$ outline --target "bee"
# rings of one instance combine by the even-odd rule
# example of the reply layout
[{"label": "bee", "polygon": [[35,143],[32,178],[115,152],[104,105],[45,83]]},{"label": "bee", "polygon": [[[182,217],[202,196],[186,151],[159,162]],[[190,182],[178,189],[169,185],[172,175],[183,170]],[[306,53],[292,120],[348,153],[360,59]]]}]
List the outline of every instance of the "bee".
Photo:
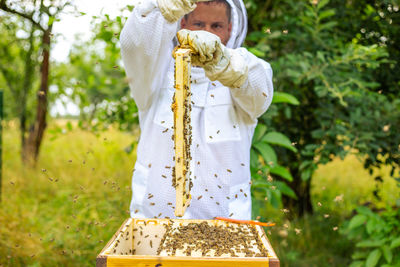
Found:
[{"label": "bee", "polygon": [[163,131],[162,132],[162,133],[166,133],[168,130],[168,128],[167,128]]},{"label": "bee", "polygon": [[165,175],[160,175],[164,178],[167,178],[167,176]]},{"label": "bee", "polygon": [[236,193],[235,196],[236,200],[238,197],[238,195]]},{"label": "bee", "polygon": [[234,213],[232,213],[228,216],[231,217],[232,217]]},{"label": "bee", "polygon": [[172,205],[172,203],[170,202],[168,203],[166,204],[168,205]]},{"label": "bee", "polygon": [[243,189],[240,189],[240,192],[243,192]]},{"label": "bee", "polygon": [[137,208],[134,212],[134,214],[138,213],[139,211]]},{"label": "bee", "polygon": [[233,172],[229,169],[227,169],[227,172],[231,173]]},{"label": "bee", "polygon": [[161,124],[164,124],[165,122],[166,121],[161,121]]},{"label": "bee", "polygon": [[150,240],[150,243],[149,241],[150,244],[151,249],[152,247],[152,240]]},{"label": "bee", "polygon": [[165,166],[166,169],[170,169],[172,167],[170,166]]},{"label": "bee", "polygon": [[213,94],[209,95],[213,98],[214,98],[214,95]]},{"label": "bee", "polygon": [[267,97],[267,94],[264,92],[262,93],[264,97]]},{"label": "bee", "polygon": [[220,130],[218,130],[217,133],[218,135],[220,132]]},{"label": "bee", "polygon": [[244,193],[244,196],[247,197],[247,195],[248,194]]},{"label": "bee", "polygon": [[152,163],[148,164],[148,168],[151,168],[152,164],[150,164]]},{"label": "bee", "polygon": [[208,137],[211,139],[214,137],[210,136]]},{"label": "bee", "polygon": [[199,162],[198,160],[197,165],[200,165],[200,161]]},{"label": "bee", "polygon": [[144,238],[148,238],[149,236],[150,235],[146,235],[145,237],[144,235]]},{"label": "bee", "polygon": [[217,178],[219,176],[216,174],[214,174],[215,178]]},{"label": "bee", "polygon": [[229,200],[230,200],[230,197],[229,196],[225,197]]},{"label": "bee", "polygon": [[241,163],[241,166],[245,166],[245,164],[243,163]]},{"label": "bee", "polygon": [[153,206],[156,204],[153,202],[151,202],[150,205]]},{"label": "bee", "polygon": [[141,242],[142,241],[138,241],[137,244],[137,246],[139,246]]},{"label": "bee", "polygon": [[215,203],[218,205],[220,205],[220,203],[218,202]]},{"label": "bee", "polygon": [[222,188],[219,184],[218,187],[220,190]]},{"label": "bee", "polygon": [[199,200],[202,198],[202,195],[201,195],[196,199]]},{"label": "bee", "polygon": [[236,125],[233,125],[233,128],[236,128]]}]

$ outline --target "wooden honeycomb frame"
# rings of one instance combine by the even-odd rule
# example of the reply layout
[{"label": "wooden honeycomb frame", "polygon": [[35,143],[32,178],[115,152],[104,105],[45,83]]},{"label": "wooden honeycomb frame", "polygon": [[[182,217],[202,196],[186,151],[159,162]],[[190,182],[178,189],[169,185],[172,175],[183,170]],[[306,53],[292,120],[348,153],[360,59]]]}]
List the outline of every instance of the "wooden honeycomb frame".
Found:
[{"label": "wooden honeycomb frame", "polygon": [[174,267],[178,266],[187,267],[192,267],[196,266],[201,267],[229,267],[233,266],[238,267],[279,267],[280,263],[278,258],[271,245],[266,234],[261,226],[248,226],[256,229],[264,247],[268,250],[268,257],[236,257],[222,256],[218,257],[206,256],[167,256],[157,255],[157,251],[162,241],[162,238],[166,231],[168,225],[184,225],[190,223],[198,223],[207,222],[213,225],[228,225],[228,222],[216,220],[194,220],[172,219],[142,219],[128,218],[122,225],[96,258],[96,267],[138,266],[153,266]]},{"label": "wooden honeycomb frame", "polygon": [[174,50],[175,64],[175,92],[172,107],[174,114],[174,137],[175,159],[175,166],[173,169],[173,184],[176,190],[176,197],[175,216],[182,217],[190,204],[191,198],[190,190],[192,186],[190,166],[191,156],[190,152],[191,140],[190,112],[191,110],[191,95],[190,86],[191,80],[190,76],[191,68],[191,50],[186,48],[179,48]]}]

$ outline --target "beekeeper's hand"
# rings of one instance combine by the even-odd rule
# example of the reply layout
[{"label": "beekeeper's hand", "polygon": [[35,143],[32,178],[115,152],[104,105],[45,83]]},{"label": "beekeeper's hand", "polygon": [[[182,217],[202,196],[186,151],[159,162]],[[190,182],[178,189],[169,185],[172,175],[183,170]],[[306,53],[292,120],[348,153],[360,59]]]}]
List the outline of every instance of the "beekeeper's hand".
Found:
[{"label": "beekeeper's hand", "polygon": [[238,52],[233,49],[226,48],[221,42],[220,38],[214,34],[206,31],[192,31],[184,29],[178,32],[177,35],[178,40],[182,46],[189,46],[192,51],[192,65],[203,67],[208,78],[213,81],[217,80],[227,87],[238,88],[244,84],[248,76],[248,66],[243,57]]},{"label": "beekeeper's hand", "polygon": [[203,2],[212,1],[210,0],[157,0],[158,6],[162,14],[166,20],[172,23],[177,21],[187,14],[194,10],[196,7],[196,3],[199,2]]}]

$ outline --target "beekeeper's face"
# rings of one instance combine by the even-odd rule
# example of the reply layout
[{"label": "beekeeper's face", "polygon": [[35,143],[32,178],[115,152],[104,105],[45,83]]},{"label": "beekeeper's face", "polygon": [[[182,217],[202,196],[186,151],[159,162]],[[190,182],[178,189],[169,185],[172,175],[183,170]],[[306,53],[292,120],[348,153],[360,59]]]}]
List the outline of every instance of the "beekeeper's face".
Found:
[{"label": "beekeeper's face", "polygon": [[181,22],[181,28],[191,30],[204,30],[212,33],[220,37],[222,43],[226,45],[229,40],[231,32],[232,24],[230,20],[230,15],[228,15],[228,10],[227,6],[223,3],[215,3],[199,2],[195,10],[183,18]]}]

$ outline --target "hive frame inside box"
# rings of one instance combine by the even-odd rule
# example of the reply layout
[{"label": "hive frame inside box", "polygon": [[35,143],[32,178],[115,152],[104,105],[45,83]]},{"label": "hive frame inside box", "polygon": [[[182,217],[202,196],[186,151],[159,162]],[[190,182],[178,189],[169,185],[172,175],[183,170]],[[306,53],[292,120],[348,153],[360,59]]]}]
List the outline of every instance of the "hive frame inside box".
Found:
[{"label": "hive frame inside box", "polygon": [[[126,266],[181,266],[185,267],[194,266],[214,266],[212,267],[233,266],[237,267],[246,266],[252,267],[265,266],[279,267],[280,263],[262,227],[254,225],[264,246],[268,252],[268,257],[203,257],[181,256],[157,256],[157,249],[166,230],[165,225],[175,221],[183,224],[192,223],[199,223],[206,220],[186,220],[180,219],[176,220],[164,219],[141,219],[129,218],[123,224],[97,257],[96,266],[101,267]],[[209,224],[220,225],[226,224],[226,222],[215,220],[208,220]],[[147,235],[152,235],[152,247],[150,247],[150,239],[144,237]],[[135,231],[140,225],[144,231],[141,236],[139,230]],[[140,246],[133,246],[140,241]],[[159,238],[153,238],[156,234]]]}]

